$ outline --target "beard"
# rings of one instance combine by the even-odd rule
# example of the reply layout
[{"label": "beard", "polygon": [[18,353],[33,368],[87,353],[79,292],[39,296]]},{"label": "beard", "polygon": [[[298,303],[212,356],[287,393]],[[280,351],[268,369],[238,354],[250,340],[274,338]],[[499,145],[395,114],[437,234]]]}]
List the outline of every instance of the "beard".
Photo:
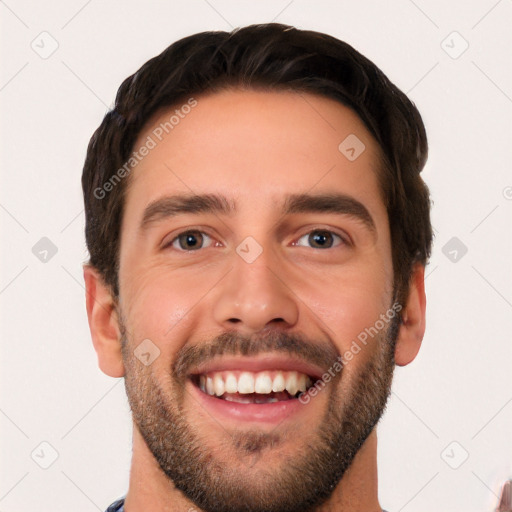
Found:
[{"label": "beard", "polygon": [[[369,359],[349,376],[343,369],[321,393],[329,393],[326,410],[315,431],[307,431],[308,441],[304,441],[305,432],[285,430],[278,427],[270,431],[257,428],[225,431],[226,441],[214,447],[206,434],[201,435],[199,427],[188,420],[184,405],[186,396],[185,385],[189,371],[196,365],[218,355],[251,355],[280,352],[311,361],[326,369],[332,366],[338,354],[331,346],[325,347],[296,335],[276,330],[263,337],[245,337],[236,331],[224,333],[204,345],[184,347],[178,352],[171,370],[158,380],[151,366],[145,366],[133,356],[133,346],[126,337],[126,327],[120,314],[124,365],[126,369],[125,386],[135,425],[164,474],[185,497],[205,512],[314,512],[329,498],[384,412],[390,393],[395,362],[394,353],[399,326],[399,317],[393,318],[385,330],[379,331],[371,341],[376,347]],[[283,457],[273,467],[265,462],[265,454],[296,438],[297,449]],[[227,450],[234,456],[226,460]],[[220,459],[216,452],[225,455]]]}]

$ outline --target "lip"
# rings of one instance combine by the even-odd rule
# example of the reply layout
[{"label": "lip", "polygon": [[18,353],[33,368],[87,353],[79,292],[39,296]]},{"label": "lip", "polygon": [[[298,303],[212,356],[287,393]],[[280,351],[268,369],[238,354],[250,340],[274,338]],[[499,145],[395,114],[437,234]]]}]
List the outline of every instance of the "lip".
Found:
[{"label": "lip", "polygon": [[321,368],[308,362],[281,355],[265,355],[258,357],[230,357],[222,356],[198,366],[188,375],[187,384],[193,396],[212,417],[231,422],[266,424],[274,425],[295,417],[302,412],[311,414],[310,408],[317,400],[311,396],[307,403],[303,403],[297,398],[276,402],[263,404],[250,404],[227,401],[205,393],[194,383],[198,375],[224,371],[246,371],[253,372],[281,370],[286,371],[295,371],[306,374],[315,381],[319,379],[324,372]]},{"label": "lip", "polygon": [[231,423],[236,422],[264,424],[264,423],[275,425],[280,423],[295,416],[302,411],[307,412],[307,408],[311,406],[312,401],[304,405],[296,398],[278,402],[263,404],[247,404],[227,401],[207,394],[202,391],[188,378],[187,384],[191,389],[191,393],[212,418],[217,418],[222,422],[223,419]]},{"label": "lip", "polygon": [[226,357],[222,356],[217,359],[213,359],[195,368],[189,375],[189,377],[215,372],[234,370],[254,372],[269,371],[296,371],[307,375],[315,381],[321,378],[324,371],[319,367],[308,362],[280,355],[267,355],[259,357]]}]

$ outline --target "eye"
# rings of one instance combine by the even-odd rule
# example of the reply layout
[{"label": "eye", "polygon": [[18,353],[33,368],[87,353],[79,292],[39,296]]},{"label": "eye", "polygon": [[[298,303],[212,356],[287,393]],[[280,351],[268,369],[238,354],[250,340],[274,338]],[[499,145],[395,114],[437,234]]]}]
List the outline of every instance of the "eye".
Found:
[{"label": "eye", "polygon": [[[211,244],[211,238],[205,233],[201,231],[197,230],[189,230],[181,233],[164,247],[172,247],[176,249],[189,252],[197,250],[202,248],[207,247]],[[209,240],[208,244],[206,246],[204,243],[205,238]]]},{"label": "eye", "polygon": [[307,238],[306,243],[313,243],[313,248],[320,249],[330,248],[334,247],[333,241],[336,237],[340,242],[335,246],[342,244],[348,244],[348,242],[340,236],[328,230],[313,230],[299,238],[297,242],[293,245],[304,245],[299,242],[302,240]]}]

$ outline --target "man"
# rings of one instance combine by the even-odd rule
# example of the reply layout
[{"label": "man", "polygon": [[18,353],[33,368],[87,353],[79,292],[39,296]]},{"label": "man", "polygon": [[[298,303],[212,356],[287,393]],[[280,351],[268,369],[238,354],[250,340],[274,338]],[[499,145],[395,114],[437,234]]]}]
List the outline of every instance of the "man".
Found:
[{"label": "man", "polygon": [[86,215],[86,238],[91,260],[84,266],[89,325],[101,370],[111,377],[123,377],[133,416],[133,455],[128,493],[107,510],[128,512],[159,511],[308,511],[379,512],[375,428],[386,407],[395,365],[408,365],[417,355],[425,330],[424,269],[430,254],[432,236],[428,190],[419,174],[427,159],[427,141],[421,117],[412,103],[367,59],[345,43],[327,35],[276,24],[250,26],[230,32],[204,32],[176,42],[124,81],[118,92],[114,109],[107,114],[89,144],[82,180]]}]

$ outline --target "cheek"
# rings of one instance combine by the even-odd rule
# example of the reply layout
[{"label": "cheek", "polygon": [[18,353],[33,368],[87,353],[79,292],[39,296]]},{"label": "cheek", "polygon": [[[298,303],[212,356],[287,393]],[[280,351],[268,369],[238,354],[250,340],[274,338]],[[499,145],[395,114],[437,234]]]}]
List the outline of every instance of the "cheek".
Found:
[{"label": "cheek", "polygon": [[[331,276],[323,281],[323,286],[317,284],[309,289],[309,302],[311,309],[322,322],[324,327],[342,355],[366,329],[374,328],[378,321],[377,327],[381,327],[380,315],[385,314],[390,306],[392,292],[390,275],[381,268],[376,266],[374,271],[370,268],[366,268],[363,272],[361,268],[348,269],[336,276]],[[368,345],[361,345],[361,353],[368,352],[367,348],[376,346],[370,341],[375,338],[369,338]]]},{"label": "cheek", "polygon": [[124,290],[125,305],[124,310],[125,318],[129,325],[134,344],[140,343],[144,339],[149,339],[157,345],[163,353],[179,349],[178,343],[169,347],[169,340],[181,338],[181,333],[189,327],[189,313],[198,299],[193,291],[184,287],[174,279],[164,278],[162,270],[147,270],[131,279]]},{"label": "cheek", "polygon": [[193,267],[178,270],[168,268],[160,262],[156,263],[147,260],[142,263],[132,267],[129,272],[120,273],[121,282],[125,285],[123,289],[123,311],[132,344],[136,348],[144,339],[149,339],[160,349],[160,356],[156,363],[157,367],[162,366],[167,367],[174,359],[181,348],[198,336],[198,332],[208,325],[214,306],[210,301],[208,293],[218,282],[220,277],[214,272],[199,272]]}]

